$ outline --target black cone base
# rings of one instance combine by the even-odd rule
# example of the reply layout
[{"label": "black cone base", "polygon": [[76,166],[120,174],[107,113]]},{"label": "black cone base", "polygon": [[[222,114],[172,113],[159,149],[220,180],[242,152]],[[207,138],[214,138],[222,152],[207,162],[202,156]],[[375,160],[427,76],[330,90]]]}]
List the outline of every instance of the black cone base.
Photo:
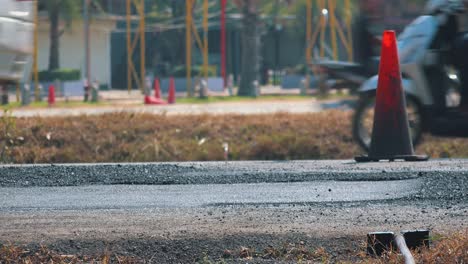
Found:
[{"label": "black cone base", "polygon": [[363,156],[359,156],[355,157],[355,161],[359,163],[366,162],[377,162],[383,160],[393,161],[398,160],[403,160],[409,162],[418,162],[425,161],[429,160],[429,156],[425,155],[396,155],[394,156],[379,157]]}]

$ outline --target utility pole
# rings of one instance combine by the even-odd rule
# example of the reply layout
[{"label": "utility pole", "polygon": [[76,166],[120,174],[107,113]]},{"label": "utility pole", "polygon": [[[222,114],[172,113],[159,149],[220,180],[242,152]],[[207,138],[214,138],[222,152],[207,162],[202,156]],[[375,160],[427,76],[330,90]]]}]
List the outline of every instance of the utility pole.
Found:
[{"label": "utility pole", "polygon": [[39,80],[38,75],[38,10],[39,0],[36,0],[34,4],[34,50],[33,54],[34,60],[33,66],[34,84],[35,97],[35,101],[38,102],[40,101]]},{"label": "utility pole", "polygon": [[186,0],[186,66],[187,90],[187,94],[190,98],[192,96],[191,81],[191,76],[192,44],[192,33],[191,29],[192,25],[192,0]]},{"label": "utility pole", "polygon": [[146,26],[145,21],[146,23],[145,14],[145,2],[146,1],[142,0],[137,8],[139,10],[139,14],[140,20],[139,20],[140,48],[140,79],[141,91],[144,95],[145,91],[145,87],[146,69],[146,32],[145,28]]},{"label": "utility pole", "polygon": [[131,47],[132,47],[132,42],[131,21],[131,2],[130,0],[126,0],[126,22],[127,32],[126,30],[127,38],[126,36],[127,44],[127,85],[129,95],[132,89],[132,72],[133,60],[132,55],[133,51]]},{"label": "utility pole", "polygon": [[90,0],[83,0],[83,17],[84,23],[85,55],[85,67],[84,65],[85,71],[84,69],[85,75],[85,85],[84,90],[85,88],[84,101],[88,102],[91,83],[90,64],[90,35],[89,14],[89,6]]},{"label": "utility pole", "polygon": [[226,0],[221,0],[221,33],[220,31],[221,37],[221,42],[220,40],[221,45],[220,49],[221,53],[221,75],[223,79],[223,87],[225,88],[227,87],[226,70]]},{"label": "utility pole", "polygon": [[274,27],[275,47],[275,57],[274,55],[275,60],[274,81],[274,85],[276,86],[279,82],[279,55],[280,37],[281,25],[279,22],[279,0],[275,0],[275,10]]},{"label": "utility pole", "polygon": [[[306,12],[307,16],[306,21],[306,40],[305,44],[306,48],[306,69],[310,69],[308,68],[311,67],[312,57],[312,48],[311,43],[312,39],[312,0],[307,0],[306,5]],[[308,90],[310,86],[310,74],[309,70],[306,70],[306,78],[303,89],[301,92],[302,95],[306,95]]]},{"label": "utility pole", "polygon": [[203,45],[203,75],[206,81],[208,77],[208,68],[209,64],[208,57],[208,30],[208,17],[209,13],[208,12],[209,8],[209,4],[208,0],[204,0],[203,5],[203,33],[204,31],[203,40],[204,38]]}]

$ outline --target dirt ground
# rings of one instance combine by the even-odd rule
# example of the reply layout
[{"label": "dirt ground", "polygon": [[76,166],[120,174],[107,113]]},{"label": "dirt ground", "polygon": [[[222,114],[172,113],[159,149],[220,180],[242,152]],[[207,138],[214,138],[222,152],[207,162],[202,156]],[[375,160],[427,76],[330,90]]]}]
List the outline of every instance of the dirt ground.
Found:
[{"label": "dirt ground", "polygon": [[[294,263],[298,261],[297,256],[283,257],[272,259],[267,253],[269,248],[281,249],[302,244],[313,252],[322,247],[326,253],[312,260],[320,262],[325,255],[330,264],[345,260],[353,262],[357,261],[365,243],[366,233],[377,231],[395,231],[421,229],[428,229],[434,234],[447,234],[466,229],[467,207],[466,203],[407,201],[398,200],[387,202],[330,203],[329,204],[232,206],[178,209],[118,210],[64,211],[27,211],[0,213],[0,243],[14,242],[33,250],[42,244],[61,254],[99,255],[106,251],[116,255],[133,257],[141,263],[211,263],[208,261],[234,263]],[[245,248],[255,253],[253,258],[245,257]]]}]

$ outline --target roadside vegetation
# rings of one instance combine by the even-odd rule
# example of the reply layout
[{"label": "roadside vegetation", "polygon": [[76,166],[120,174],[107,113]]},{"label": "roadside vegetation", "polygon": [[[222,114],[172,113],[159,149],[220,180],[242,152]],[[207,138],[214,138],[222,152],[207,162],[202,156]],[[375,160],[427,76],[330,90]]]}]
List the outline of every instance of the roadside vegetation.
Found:
[{"label": "roadside vegetation", "polygon": [[[259,97],[237,96],[211,96],[203,98],[197,97],[182,97],[176,99],[177,104],[199,104],[216,103],[239,102],[258,102],[281,101],[296,101],[319,100],[347,99],[352,98],[350,95],[340,92],[336,92],[324,97],[317,95],[298,95],[294,94],[286,95],[263,95]],[[55,103],[54,108],[69,108],[104,107],[108,107],[112,106],[123,107],[128,106],[128,103],[120,103],[118,101],[102,100],[98,102],[86,102],[73,100],[67,101],[60,99]],[[49,108],[48,102],[46,100],[38,102],[33,102],[27,106],[22,106],[20,102],[12,102],[7,105],[1,105],[0,109],[6,110],[13,109],[30,109]],[[136,101],[130,105],[133,106],[143,105],[143,98],[140,102]]]},{"label": "roadside vegetation", "polygon": [[[54,108],[77,108],[90,107],[107,106],[111,105],[111,103],[101,102],[92,102],[72,101],[57,101],[54,106]],[[23,106],[20,102],[13,102],[8,105],[4,105],[0,106],[0,110],[1,109],[9,111],[12,109],[38,109],[44,108],[43,109],[49,108],[48,102],[46,101],[41,101],[39,102],[33,102],[27,106]]]},{"label": "roadside vegetation", "polygon": [[67,254],[60,254],[47,248],[48,247],[42,246],[33,250],[11,244],[5,245],[0,245],[0,263],[30,264],[43,263],[71,264],[80,263],[100,263],[104,264],[115,263],[125,264],[142,263],[142,261],[137,259],[139,258],[119,256],[106,251],[102,254],[98,256],[82,256]]},{"label": "roadside vegetation", "polygon": [[[433,238],[431,242],[434,245],[428,249],[422,249],[419,251],[413,251],[412,254],[416,263],[468,263],[468,229],[448,237],[444,236],[438,236]],[[404,257],[396,251],[395,251],[385,253],[381,258],[372,258],[365,256],[364,252],[361,254],[364,261],[361,263],[390,264],[395,264],[404,263]]]},{"label": "roadside vegetation", "polygon": [[[294,243],[287,243],[278,247],[268,246],[263,249],[256,249],[252,247],[243,247],[235,249],[226,249],[217,256],[210,256],[202,252],[199,257],[194,256],[193,262],[203,264],[226,263],[305,263],[337,263],[348,264],[352,263],[373,264],[397,264],[405,262],[402,257],[397,251],[386,252],[382,257],[367,257],[364,242],[361,249],[337,249],[342,253],[334,252],[328,252],[326,248],[309,248],[304,242]],[[146,250],[147,256],[124,256],[117,253],[112,253],[105,248],[102,254],[84,256],[62,253],[41,246],[31,249],[11,244],[0,245],[0,263],[16,263],[20,264],[33,263],[120,263],[124,264],[139,263],[155,263],[159,261],[151,258],[153,252]],[[416,263],[468,263],[468,229],[448,236],[438,236],[432,239],[430,248],[412,252]],[[168,252],[168,254],[175,254],[175,252]]]},{"label": "roadside vegetation", "polygon": [[[328,111],[314,114],[293,114],[281,113],[270,115],[175,116],[142,114],[120,113],[92,116],[40,118],[15,118],[5,113],[0,120],[0,163],[65,163],[88,162],[145,162],[168,161],[214,161],[225,160],[226,156],[230,160],[279,160],[324,159],[350,159],[362,152],[352,138],[350,131],[351,112]],[[445,158],[468,157],[468,138],[435,138],[427,135],[422,145],[417,149],[417,153],[426,153],[435,158]]]}]

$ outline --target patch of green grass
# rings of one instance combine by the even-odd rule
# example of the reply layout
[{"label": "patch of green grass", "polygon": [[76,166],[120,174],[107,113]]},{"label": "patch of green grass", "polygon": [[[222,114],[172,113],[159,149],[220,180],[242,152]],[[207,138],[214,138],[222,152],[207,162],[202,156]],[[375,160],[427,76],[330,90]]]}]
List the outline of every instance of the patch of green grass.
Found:
[{"label": "patch of green grass", "polygon": [[[55,103],[53,107],[62,108],[69,108],[67,107],[74,108],[81,107],[98,106],[102,106],[109,105],[109,103],[107,102],[93,102],[73,101],[59,101]],[[7,109],[16,109],[20,108],[27,109],[34,109],[45,108],[49,107],[48,102],[46,101],[42,101],[40,102],[32,102],[30,105],[26,106],[22,106],[20,102],[13,102],[7,105],[4,105],[0,106],[0,109],[4,110]]]},{"label": "patch of green grass", "polygon": [[282,101],[293,100],[309,100],[317,97],[308,95],[307,96],[295,95],[263,95],[265,96],[254,97],[228,96],[212,96],[205,98],[194,97],[190,98],[178,98],[176,103],[197,104],[211,103],[228,102],[242,102],[265,101],[269,101],[278,100]]},{"label": "patch of green grass", "polygon": [[[194,97],[181,97],[176,99],[177,104],[206,104],[213,103],[236,102],[249,102],[272,101],[301,101],[314,99],[319,100],[342,99],[350,98],[350,96],[342,93],[337,93],[326,96],[326,97],[314,95],[264,95],[256,97],[242,96],[212,96],[204,98]],[[119,101],[109,101],[87,102],[72,100],[74,101],[57,101],[53,107],[60,108],[72,108],[87,107],[119,105]],[[44,101],[38,102],[33,102],[26,106],[22,106],[21,102],[11,102],[7,105],[0,105],[0,110],[9,109],[19,109],[17,108],[28,109],[45,108],[50,107],[45,99]],[[142,105],[144,102],[137,102],[133,105]]]},{"label": "patch of green grass", "polygon": [[198,104],[210,103],[229,102],[247,102],[270,101],[296,101],[316,99],[318,100],[341,99],[350,98],[350,95],[345,94],[341,93],[335,93],[327,96],[309,95],[262,95],[257,97],[241,96],[212,96],[205,98],[194,97],[190,98],[185,97],[177,99],[177,103]]}]

